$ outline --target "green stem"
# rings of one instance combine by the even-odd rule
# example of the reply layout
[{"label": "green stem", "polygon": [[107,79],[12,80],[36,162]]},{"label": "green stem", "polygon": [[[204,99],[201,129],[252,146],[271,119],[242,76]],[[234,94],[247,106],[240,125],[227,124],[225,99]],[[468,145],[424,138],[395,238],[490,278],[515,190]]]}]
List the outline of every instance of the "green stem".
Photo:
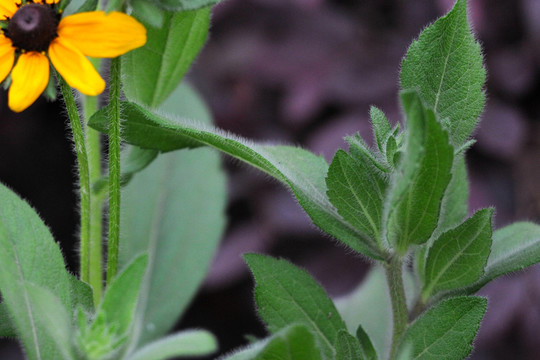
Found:
[{"label": "green stem", "polygon": [[399,344],[408,324],[408,312],[403,282],[402,270],[403,264],[401,258],[394,254],[385,265],[387,279],[391,301],[393,314],[393,330],[392,343],[390,355],[390,359],[394,359],[397,354]]},{"label": "green stem", "polygon": [[89,266],[90,262],[89,251],[90,246],[89,242],[90,228],[90,208],[91,210],[90,195],[89,168],[85,142],[85,138],[80,119],[77,106],[71,88],[59,74],[58,79],[65,103],[72,130],[78,164],[80,203],[80,279],[85,282],[89,283],[90,275],[90,270]]},{"label": "green stem", "polygon": [[[90,218],[90,240],[89,249],[90,253],[89,258],[89,281],[92,286],[95,305],[99,304],[103,289],[102,247],[102,230],[103,200],[96,194],[92,191],[90,194],[91,207]],[[86,126],[85,129],[89,163],[89,173],[90,183],[93,184],[101,178],[101,150],[100,133]],[[86,122],[97,111],[98,107],[97,97],[83,96],[83,109]]]},{"label": "green stem", "polygon": [[107,269],[107,285],[113,279],[117,272],[118,264],[119,240],[120,220],[120,124],[120,58],[111,59],[110,82],[109,107],[109,208],[109,229],[108,246]]}]

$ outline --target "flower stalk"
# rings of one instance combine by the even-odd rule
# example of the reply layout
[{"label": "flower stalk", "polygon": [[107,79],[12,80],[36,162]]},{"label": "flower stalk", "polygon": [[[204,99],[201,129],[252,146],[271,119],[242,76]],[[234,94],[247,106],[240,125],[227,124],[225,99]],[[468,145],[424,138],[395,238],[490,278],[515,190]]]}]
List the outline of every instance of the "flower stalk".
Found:
[{"label": "flower stalk", "polygon": [[115,58],[111,60],[109,106],[109,184],[109,226],[107,268],[107,285],[114,278],[117,272],[118,264],[120,226],[120,201],[121,197],[120,190],[120,133],[121,129],[120,118],[120,75],[121,67],[120,58]]}]

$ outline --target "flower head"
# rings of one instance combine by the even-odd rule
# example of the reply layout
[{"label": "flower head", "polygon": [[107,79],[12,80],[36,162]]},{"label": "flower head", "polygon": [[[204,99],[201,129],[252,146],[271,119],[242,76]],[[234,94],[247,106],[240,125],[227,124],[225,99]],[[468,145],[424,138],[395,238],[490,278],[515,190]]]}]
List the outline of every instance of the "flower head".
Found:
[{"label": "flower head", "polygon": [[102,58],[117,57],[146,43],[146,29],[131,16],[118,12],[105,13],[101,11],[79,13],[62,18],[58,0],[0,0],[0,83],[11,73],[11,83],[8,96],[8,105],[15,112],[22,111],[32,104],[45,89],[49,81],[50,62],[70,86],[87,95],[98,95],[105,89],[105,83],[86,56]]}]

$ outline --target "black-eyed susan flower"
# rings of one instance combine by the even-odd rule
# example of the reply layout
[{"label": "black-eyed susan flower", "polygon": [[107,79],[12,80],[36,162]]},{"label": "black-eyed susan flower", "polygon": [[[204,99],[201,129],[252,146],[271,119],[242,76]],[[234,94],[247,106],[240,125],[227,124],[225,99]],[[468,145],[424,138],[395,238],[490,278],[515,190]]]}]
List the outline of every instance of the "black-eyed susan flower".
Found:
[{"label": "black-eyed susan flower", "polygon": [[146,42],[146,29],[132,17],[119,12],[105,13],[101,11],[85,12],[72,15],[62,18],[58,0],[0,0],[0,83],[11,73],[11,83],[8,95],[8,105],[15,112],[22,111],[32,104],[45,89],[49,81],[50,62],[70,86],[84,94],[94,96],[100,94],[105,89],[105,82],[86,57],[109,58],[116,57],[141,46]]}]

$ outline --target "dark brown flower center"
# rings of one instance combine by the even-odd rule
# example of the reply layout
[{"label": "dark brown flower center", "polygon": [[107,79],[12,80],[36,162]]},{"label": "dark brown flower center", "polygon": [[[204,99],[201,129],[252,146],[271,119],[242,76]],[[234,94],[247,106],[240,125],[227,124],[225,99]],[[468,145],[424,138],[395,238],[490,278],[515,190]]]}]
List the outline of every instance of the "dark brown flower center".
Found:
[{"label": "dark brown flower center", "polygon": [[57,37],[57,28],[60,16],[56,13],[52,7],[48,5],[36,4],[31,3],[21,6],[9,21],[9,24],[5,35],[10,38],[14,47],[24,51],[35,51],[42,52],[47,50],[49,45],[53,39]]}]

